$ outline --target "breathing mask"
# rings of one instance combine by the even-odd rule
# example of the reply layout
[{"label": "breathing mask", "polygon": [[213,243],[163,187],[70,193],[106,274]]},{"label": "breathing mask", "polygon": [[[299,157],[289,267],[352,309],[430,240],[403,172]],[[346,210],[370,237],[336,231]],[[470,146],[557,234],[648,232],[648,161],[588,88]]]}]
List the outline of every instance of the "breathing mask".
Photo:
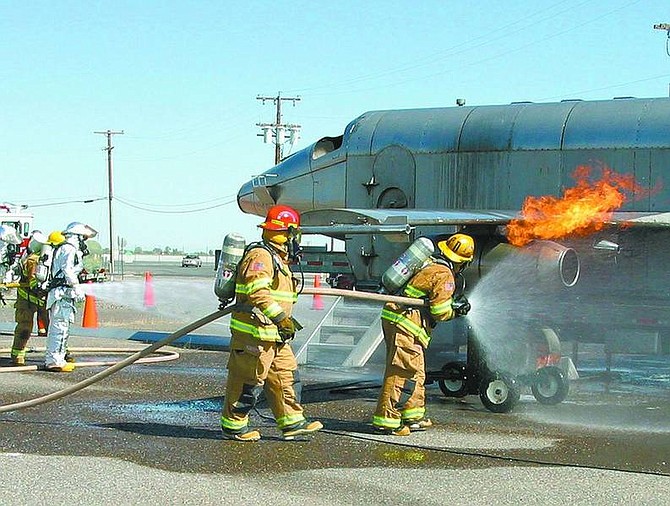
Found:
[{"label": "breathing mask", "polygon": [[82,257],[86,256],[90,254],[90,252],[87,246],[85,238],[83,236],[79,235],[78,237],[79,241],[79,248],[82,254]]},{"label": "breathing mask", "polygon": [[289,259],[292,261],[296,261],[300,258],[302,250],[300,246],[301,237],[301,233],[299,229],[289,225],[287,237],[288,235],[287,247]]}]

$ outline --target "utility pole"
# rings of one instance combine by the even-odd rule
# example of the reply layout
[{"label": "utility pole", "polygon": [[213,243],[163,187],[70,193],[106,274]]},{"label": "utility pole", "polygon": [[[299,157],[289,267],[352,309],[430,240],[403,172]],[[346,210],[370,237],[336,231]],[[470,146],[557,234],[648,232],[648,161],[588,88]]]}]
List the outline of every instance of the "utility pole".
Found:
[{"label": "utility pole", "polygon": [[[670,55],[670,23],[661,23],[653,25],[653,28],[657,30],[662,30],[666,31],[667,35],[666,46],[666,53],[669,57]],[[668,87],[668,93],[670,97],[670,83]]]},{"label": "utility pole", "polygon": [[124,134],[124,130],[118,131],[105,130],[107,131],[95,131],[94,134],[102,134],[107,136],[107,147],[102,149],[107,151],[108,181],[108,197],[109,231],[109,244],[110,266],[110,274],[112,281],[114,276],[115,271],[114,256],[113,252],[114,246],[113,219],[112,207],[113,195],[113,175],[112,152],[113,148],[112,143],[112,135]]},{"label": "utility pole", "polygon": [[296,102],[302,99],[299,97],[282,97],[279,91],[275,97],[262,96],[258,96],[257,99],[262,101],[264,106],[266,101],[272,101],[276,107],[276,118],[275,123],[256,123],[263,130],[263,134],[258,134],[264,136],[264,142],[268,143],[272,137],[274,137],[275,151],[275,165],[280,163],[282,156],[282,147],[285,141],[285,132],[289,131],[289,141],[293,144],[296,142],[299,136],[300,125],[294,124],[282,124],[282,118],[281,105],[282,101],[292,101],[294,107]]}]

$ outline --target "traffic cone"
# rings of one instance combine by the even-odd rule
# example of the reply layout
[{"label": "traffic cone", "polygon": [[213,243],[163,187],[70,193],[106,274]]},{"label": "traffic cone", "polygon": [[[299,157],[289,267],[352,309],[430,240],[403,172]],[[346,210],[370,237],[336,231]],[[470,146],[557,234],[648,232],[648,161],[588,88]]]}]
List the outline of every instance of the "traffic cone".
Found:
[{"label": "traffic cone", "polygon": [[152,280],[152,274],[148,270],[145,274],[145,279],[144,302],[144,306],[147,308],[151,308],[155,306],[155,302],[154,295]]},{"label": "traffic cone", "polygon": [[97,328],[99,327],[95,296],[86,294],[85,297],[85,303],[84,307],[83,316],[82,327],[89,328]]},{"label": "traffic cone", "polygon": [[[314,294],[312,302],[312,310],[324,310],[324,304],[322,299],[321,294]],[[319,288],[321,279],[320,280],[320,275],[315,275],[314,280],[314,288]]]}]

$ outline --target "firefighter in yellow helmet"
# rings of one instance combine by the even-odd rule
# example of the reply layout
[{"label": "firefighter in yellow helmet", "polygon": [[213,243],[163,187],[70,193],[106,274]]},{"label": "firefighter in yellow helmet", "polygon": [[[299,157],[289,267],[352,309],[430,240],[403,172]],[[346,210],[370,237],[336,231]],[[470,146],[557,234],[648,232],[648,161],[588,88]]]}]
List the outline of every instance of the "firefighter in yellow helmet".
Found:
[{"label": "firefighter in yellow helmet", "polygon": [[35,315],[48,326],[48,312],[46,308],[46,291],[41,288],[35,275],[43,245],[47,243],[47,237],[36,229],[31,235],[27,248],[15,266],[15,270],[19,277],[19,285],[16,292],[17,299],[14,306],[15,310],[15,320],[16,324],[11,352],[11,361],[14,366],[24,366],[27,346],[33,327]]},{"label": "firefighter in yellow helmet", "polygon": [[401,294],[408,297],[425,299],[430,305],[426,308],[409,307],[392,302],[387,303],[382,310],[382,327],[386,348],[386,366],[382,387],[373,419],[373,426],[383,432],[391,435],[406,436],[412,431],[424,430],[432,425],[432,421],[425,416],[425,364],[424,353],[430,342],[432,327],[439,321],[446,321],[468,313],[470,306],[464,296],[455,299],[454,294],[456,287],[455,276],[467,267],[474,257],[475,245],[472,236],[459,233],[437,243],[439,253],[431,256],[406,284]]},{"label": "firefighter in yellow helmet", "polygon": [[49,234],[48,239],[48,244],[49,244],[55,247],[56,246],[60,245],[66,241],[65,237],[61,231],[54,231]]},{"label": "firefighter in yellow helmet", "polygon": [[236,309],[231,316],[231,341],[227,383],[221,419],[222,432],[226,439],[241,441],[256,441],[262,436],[258,430],[249,427],[249,413],[256,403],[260,394],[264,390],[278,427],[285,440],[317,431],[323,427],[319,421],[305,420],[301,403],[301,385],[296,358],[289,343],[299,329],[291,316],[293,304],[297,301],[296,283],[289,269],[289,261],[298,254],[300,217],[297,211],[287,206],[275,205],[269,209],[265,220],[259,227],[263,229],[261,242],[249,244],[238,266],[236,281]]}]

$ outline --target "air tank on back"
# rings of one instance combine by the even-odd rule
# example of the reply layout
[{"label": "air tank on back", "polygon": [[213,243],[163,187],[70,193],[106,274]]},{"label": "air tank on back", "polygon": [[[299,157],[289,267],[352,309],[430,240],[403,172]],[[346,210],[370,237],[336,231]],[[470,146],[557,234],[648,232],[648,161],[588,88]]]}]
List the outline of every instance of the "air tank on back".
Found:
[{"label": "air tank on back", "polygon": [[235,282],[237,266],[242,258],[246,245],[245,239],[240,235],[236,233],[231,233],[226,235],[223,242],[214,284],[214,292],[223,307],[235,298]]},{"label": "air tank on back", "polygon": [[410,246],[384,273],[381,280],[383,288],[389,293],[393,294],[400,290],[411,278],[424,263],[434,252],[434,245],[432,241],[425,237],[418,237]]}]

